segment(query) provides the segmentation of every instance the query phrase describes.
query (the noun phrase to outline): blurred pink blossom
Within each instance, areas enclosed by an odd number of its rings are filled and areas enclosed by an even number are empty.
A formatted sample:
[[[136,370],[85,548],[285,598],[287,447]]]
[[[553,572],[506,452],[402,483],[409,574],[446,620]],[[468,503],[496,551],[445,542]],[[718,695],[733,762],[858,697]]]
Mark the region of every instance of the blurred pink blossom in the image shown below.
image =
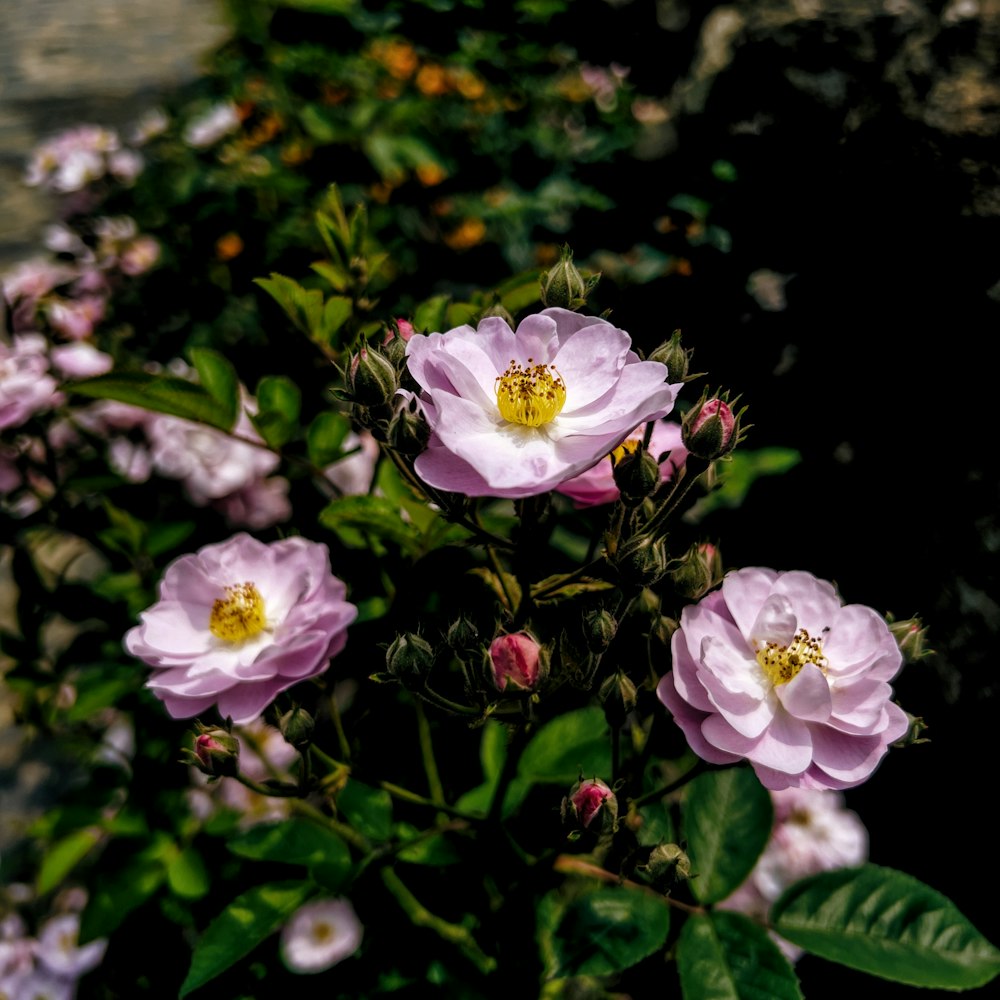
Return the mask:
[[[100,351],[90,343],[83,341],[77,341],[73,343],[57,346],[51,349],[50,355],[52,366],[65,378],[87,378],[106,373],[113,368],[113,360],[110,355]]]
[[[293,513],[289,496],[289,481],[283,477],[273,476],[255,480],[239,490],[215,501],[212,505],[222,513],[231,526],[259,530],[288,520]]]
[[[190,147],[203,148],[212,145],[239,127],[240,120],[236,106],[230,102],[221,102],[210,107],[204,112],[190,121],[183,131],[183,139]]]
[[[304,974],[315,974],[330,968],[356,952],[363,938],[363,928],[350,902],[343,898],[330,898],[311,901],[300,908],[283,928],[280,943],[282,957],[289,971]]]
[[[25,333],[15,335],[10,346],[0,339],[0,430],[21,425],[34,414],[51,408],[59,403],[61,398],[56,391],[56,381],[49,373],[46,338],[39,334]]]
[[[37,147],[30,158],[24,179],[27,186],[41,186],[57,193],[67,193],[77,191],[94,181],[101,179],[108,172],[108,155],[121,149],[120,139],[115,131],[95,125],[80,125],[60,133]]]
[[[353,453],[323,469],[325,475],[345,496],[366,494],[370,488],[379,454],[379,446],[369,431],[362,431],[360,435],[351,431],[344,440],[342,447],[344,451]]]
[[[45,314],[53,329],[67,339],[76,340],[83,340],[93,335],[95,325],[103,319],[106,311],[107,302],[104,297],[90,294],[76,299],[52,298],[45,303]]]

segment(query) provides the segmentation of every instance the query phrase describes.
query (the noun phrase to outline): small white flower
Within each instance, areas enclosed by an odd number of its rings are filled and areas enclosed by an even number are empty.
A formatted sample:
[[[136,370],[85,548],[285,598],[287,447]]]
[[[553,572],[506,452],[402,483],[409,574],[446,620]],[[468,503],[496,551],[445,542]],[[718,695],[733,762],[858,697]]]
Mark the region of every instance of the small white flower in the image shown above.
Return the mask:
[[[363,928],[348,900],[341,898],[330,898],[311,902],[300,908],[283,929],[281,937],[281,953],[287,967],[291,972],[307,974],[322,972],[353,954],[359,948],[363,934]]]

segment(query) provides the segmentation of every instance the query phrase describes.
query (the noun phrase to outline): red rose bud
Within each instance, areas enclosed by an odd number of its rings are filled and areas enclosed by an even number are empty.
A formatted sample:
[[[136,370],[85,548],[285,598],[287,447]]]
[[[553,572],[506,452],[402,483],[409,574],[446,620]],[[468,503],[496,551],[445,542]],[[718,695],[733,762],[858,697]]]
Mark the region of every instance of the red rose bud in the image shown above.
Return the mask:
[[[193,750],[185,750],[189,762],[210,777],[235,777],[239,772],[239,763],[240,745],[238,739],[224,729],[204,729],[195,737]]]
[[[682,425],[682,442],[689,452],[699,458],[709,461],[723,457],[734,449],[739,438],[739,416],[734,414],[727,400],[716,396],[708,399],[704,397],[685,415]]]
[[[601,826],[614,829],[617,821],[618,806],[616,796],[609,786],[598,778],[581,780],[572,788],[568,797],[563,800],[563,817],[565,821],[572,821],[584,828],[589,828],[597,816],[601,816]]]
[[[364,406],[373,407],[385,405],[392,400],[399,386],[399,380],[395,367],[385,356],[373,349],[366,348],[351,357],[348,367],[347,376],[348,387],[354,402]]]
[[[490,645],[489,656],[494,682],[498,690],[504,691],[508,682],[518,688],[525,690],[533,690],[537,685],[542,675],[542,663],[541,648],[535,639],[525,632],[497,636]]]

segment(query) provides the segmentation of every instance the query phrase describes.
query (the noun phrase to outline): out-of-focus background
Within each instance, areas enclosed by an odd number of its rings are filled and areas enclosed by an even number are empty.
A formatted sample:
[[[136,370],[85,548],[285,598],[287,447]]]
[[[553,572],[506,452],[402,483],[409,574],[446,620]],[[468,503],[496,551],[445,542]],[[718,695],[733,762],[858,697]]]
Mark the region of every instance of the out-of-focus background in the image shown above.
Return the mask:
[[[40,141],[59,129],[85,121],[120,127],[155,102],[161,94],[198,75],[200,58],[224,37],[227,29],[215,3],[198,0],[34,0],[30,3],[0,0],[0,185],[0,268],[36,251],[40,227],[51,219],[51,204],[47,194],[20,184],[29,151]]]

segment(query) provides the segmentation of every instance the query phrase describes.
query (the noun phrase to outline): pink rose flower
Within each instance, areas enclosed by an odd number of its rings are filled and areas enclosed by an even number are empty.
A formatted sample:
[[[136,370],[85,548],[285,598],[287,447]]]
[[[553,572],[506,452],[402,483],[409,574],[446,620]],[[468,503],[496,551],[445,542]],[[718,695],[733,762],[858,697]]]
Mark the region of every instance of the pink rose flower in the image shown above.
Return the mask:
[[[868,855],[868,833],[857,814],[844,808],[843,798],[838,792],[795,788],[771,792],[775,815],[771,837],[750,875],[729,897],[718,904],[719,908],[737,911],[766,924],[770,908],[785,890],[797,881],[820,872],[863,864]],[[802,950],[776,935],[772,935],[780,948],[791,961],[797,960]]]
[[[350,902],[343,898],[331,898],[311,901],[300,908],[282,930],[280,945],[283,960],[290,971],[302,974],[312,974],[325,971],[356,952],[362,942],[363,928]]]
[[[97,349],[93,344],[83,341],[77,341],[72,343],[54,347],[51,351],[50,356],[53,367],[65,378],[85,378],[107,373],[114,366],[111,356]]]
[[[430,486],[471,496],[525,497],[544,493],[591,467],[614,450],[638,424],[666,415],[672,408],[679,386],[666,384],[667,367],[657,362],[641,361],[632,350],[629,335],[602,319],[552,307],[521,321],[515,334],[501,317],[488,317],[476,329],[467,325],[446,332],[413,337],[406,343],[409,372],[422,389],[419,400],[432,432],[427,449],[416,459],[416,471]]]
[[[749,759],[761,783],[773,791],[791,787],[843,789],[860,784],[870,776],[892,742],[904,735],[908,727],[906,713],[892,702],[889,682],[902,666],[901,654],[885,622],[873,609],[858,605],[842,605],[832,585],[807,573],[751,568],[728,573],[721,588],[683,610],[680,627],[672,638],[673,670],[661,680],[656,692],[682,728],[693,751],[708,762],[724,764]]]
[[[223,543],[208,545],[171,563],[164,573],[158,602],[140,615],[140,624],[125,634],[125,650],[155,668],[148,685],[175,719],[196,716],[216,704],[221,715],[241,724],[256,719],[278,694],[294,684],[322,674],[345,645],[347,626],[356,618],[357,608],[345,600],[346,585],[331,573],[327,546],[295,536],[267,545],[246,534],[238,534]]]
[[[588,470],[556,487],[556,491],[572,498],[576,507],[581,508],[614,502],[620,495],[614,480],[612,456],[608,455]],[[669,481],[686,460],[687,452],[681,441],[681,425],[665,421],[655,423],[650,441],[649,452],[655,459],[666,453],[664,459],[659,465],[661,482]],[[630,442],[641,442],[644,436],[646,424],[642,424],[629,435],[621,447],[628,447]]]
[[[21,425],[37,412],[49,409],[58,404],[61,398],[56,391],[56,382],[48,373],[47,341],[39,334],[23,334],[14,336],[10,346],[0,339],[0,430]]]

